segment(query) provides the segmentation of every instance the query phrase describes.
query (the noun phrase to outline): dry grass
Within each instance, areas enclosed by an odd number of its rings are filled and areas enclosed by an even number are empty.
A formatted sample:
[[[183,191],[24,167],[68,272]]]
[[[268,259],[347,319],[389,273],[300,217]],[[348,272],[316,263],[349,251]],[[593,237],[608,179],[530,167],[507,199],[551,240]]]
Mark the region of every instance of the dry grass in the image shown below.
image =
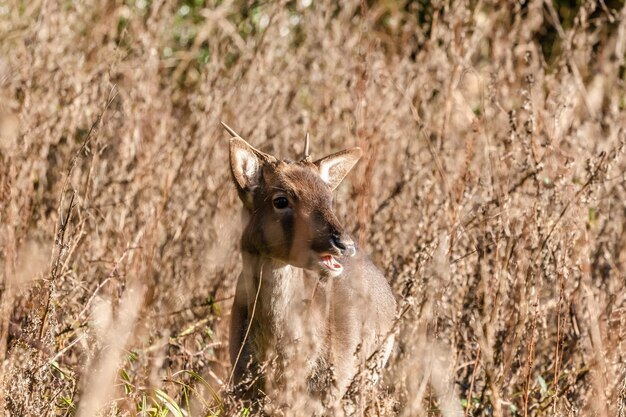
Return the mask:
[[[311,131],[313,157],[358,144],[367,151],[357,170],[337,193],[337,211],[391,281],[401,305],[396,348],[382,384],[352,393],[358,416],[464,415],[469,416],[626,416],[626,269],[625,82],[626,6],[618,1],[586,2],[577,9],[548,1],[370,2],[299,2],[275,3],[161,0],[43,1],[0,3],[0,394],[6,416],[101,415],[245,415],[246,411],[223,386],[229,371],[226,352],[229,303],[239,271],[239,205],[227,168],[227,137],[218,122],[224,120],[262,150],[292,158],[300,151],[305,131]]]

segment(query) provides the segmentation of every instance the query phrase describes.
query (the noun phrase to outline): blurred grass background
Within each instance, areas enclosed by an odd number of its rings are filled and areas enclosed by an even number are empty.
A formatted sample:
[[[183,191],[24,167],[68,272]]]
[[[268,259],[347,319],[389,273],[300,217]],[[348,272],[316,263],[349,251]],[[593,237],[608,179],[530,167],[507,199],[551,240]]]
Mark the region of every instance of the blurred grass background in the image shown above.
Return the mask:
[[[142,0],[27,1],[4,0],[0,5],[0,394],[6,416],[129,415],[152,416],[246,415],[249,411],[226,390],[229,305],[240,269],[238,201],[227,170],[227,137],[218,122],[224,120],[258,149],[292,159],[300,154],[305,133],[311,132],[313,158],[358,144],[366,155],[336,195],[337,214],[386,273],[401,305],[397,344],[385,377],[377,387],[365,387],[355,398],[359,415],[380,416],[454,415],[477,416],[623,416],[626,403],[626,297],[623,266],[626,261],[625,89],[626,7],[623,1],[290,1],[286,2]]]

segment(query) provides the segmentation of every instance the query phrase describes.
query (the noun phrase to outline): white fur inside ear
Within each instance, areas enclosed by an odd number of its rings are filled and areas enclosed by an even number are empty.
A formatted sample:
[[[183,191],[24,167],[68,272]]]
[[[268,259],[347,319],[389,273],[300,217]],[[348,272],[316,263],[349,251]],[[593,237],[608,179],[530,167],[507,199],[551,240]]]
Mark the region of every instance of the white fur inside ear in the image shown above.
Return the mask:
[[[243,174],[248,180],[254,179],[258,171],[258,162],[256,158],[247,151],[239,148],[236,152],[236,158],[241,168]]]
[[[321,178],[324,182],[328,184],[330,183],[331,175],[331,170],[337,165],[341,163],[341,161],[337,159],[335,160],[332,159],[328,161],[324,161],[324,163],[320,164],[319,169],[319,174]]]

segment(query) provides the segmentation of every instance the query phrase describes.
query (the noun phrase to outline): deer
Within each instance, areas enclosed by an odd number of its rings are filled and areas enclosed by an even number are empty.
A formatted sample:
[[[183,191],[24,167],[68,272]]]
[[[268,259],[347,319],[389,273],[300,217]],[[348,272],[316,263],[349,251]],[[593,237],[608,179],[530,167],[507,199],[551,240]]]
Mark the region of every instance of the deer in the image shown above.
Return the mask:
[[[243,230],[240,243],[243,266],[237,282],[231,314],[229,350],[232,367],[231,379],[236,387],[255,378],[257,390],[267,394],[269,381],[275,388],[289,386],[302,388],[316,404],[341,399],[365,360],[379,351],[379,367],[384,367],[394,344],[391,332],[396,310],[396,302],[389,283],[382,273],[365,255],[345,230],[333,211],[333,192],[360,159],[362,152],[358,147],[347,149],[312,162],[309,151],[309,134],[305,137],[304,156],[297,162],[272,156],[253,147],[228,126],[221,122],[230,135],[229,155],[231,176],[243,208]],[[270,382],[260,369],[273,359],[277,369]]]

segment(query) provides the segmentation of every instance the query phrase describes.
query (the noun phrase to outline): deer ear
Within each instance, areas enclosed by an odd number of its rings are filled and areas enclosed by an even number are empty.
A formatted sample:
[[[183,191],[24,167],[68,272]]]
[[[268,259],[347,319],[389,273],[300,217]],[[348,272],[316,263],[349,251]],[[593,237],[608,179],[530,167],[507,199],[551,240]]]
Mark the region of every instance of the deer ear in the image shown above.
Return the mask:
[[[356,147],[339,152],[325,157],[313,163],[319,168],[319,175],[332,191],[336,188],[361,157],[362,153],[360,148]]]
[[[244,140],[238,137],[230,138],[230,161],[231,173],[241,199],[247,207],[251,208],[252,202],[252,191],[259,185],[261,178],[263,164],[270,163],[275,159],[273,157],[258,150],[251,146]]]

